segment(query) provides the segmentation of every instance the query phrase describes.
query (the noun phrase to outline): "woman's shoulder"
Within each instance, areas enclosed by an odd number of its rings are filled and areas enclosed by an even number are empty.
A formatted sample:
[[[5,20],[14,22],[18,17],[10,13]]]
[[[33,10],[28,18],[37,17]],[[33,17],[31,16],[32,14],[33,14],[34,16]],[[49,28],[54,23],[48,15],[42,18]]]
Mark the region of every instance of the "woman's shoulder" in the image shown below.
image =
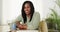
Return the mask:
[[[22,16],[23,15],[18,15],[15,20],[16,21],[21,21],[23,19]]]
[[[40,13],[38,12],[34,12],[34,15],[40,15]]]
[[[33,18],[34,17],[35,18],[39,17],[40,19],[40,15],[39,12],[34,12]]]

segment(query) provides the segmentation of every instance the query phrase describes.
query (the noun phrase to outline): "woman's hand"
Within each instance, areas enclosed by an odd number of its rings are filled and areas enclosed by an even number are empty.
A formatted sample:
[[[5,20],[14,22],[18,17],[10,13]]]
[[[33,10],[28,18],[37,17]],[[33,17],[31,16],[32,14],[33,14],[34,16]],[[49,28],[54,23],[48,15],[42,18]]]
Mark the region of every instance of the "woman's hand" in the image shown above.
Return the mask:
[[[27,29],[27,25],[25,24],[20,24],[20,21],[18,21],[17,20],[16,25],[20,30],[26,30]]]
[[[22,25],[21,23],[18,27],[20,30],[26,30],[27,29],[27,25],[25,24]]]
[[[23,26],[24,29],[27,29],[27,25],[25,23]]]

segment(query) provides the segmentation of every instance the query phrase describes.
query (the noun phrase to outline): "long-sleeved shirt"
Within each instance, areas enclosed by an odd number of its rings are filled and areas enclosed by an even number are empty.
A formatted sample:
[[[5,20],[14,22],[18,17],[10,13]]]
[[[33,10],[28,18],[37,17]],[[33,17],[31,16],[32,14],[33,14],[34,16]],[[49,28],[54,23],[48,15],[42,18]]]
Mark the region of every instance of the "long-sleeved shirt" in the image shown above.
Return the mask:
[[[31,21],[29,22],[30,19],[27,17],[27,23],[26,21],[27,27],[27,29],[30,30],[34,30],[38,28],[40,20],[40,14],[38,12],[34,12],[33,16]],[[20,14],[16,19],[16,21],[20,21],[24,24],[23,18]]]

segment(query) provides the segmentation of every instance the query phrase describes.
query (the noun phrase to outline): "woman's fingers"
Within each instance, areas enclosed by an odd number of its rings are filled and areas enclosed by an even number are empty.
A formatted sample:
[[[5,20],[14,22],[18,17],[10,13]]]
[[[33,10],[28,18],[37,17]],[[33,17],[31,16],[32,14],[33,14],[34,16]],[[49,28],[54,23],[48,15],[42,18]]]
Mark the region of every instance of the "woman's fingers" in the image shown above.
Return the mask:
[[[17,25],[20,30],[26,30],[27,29],[27,25],[25,24],[21,25],[23,24],[18,24],[20,25]]]

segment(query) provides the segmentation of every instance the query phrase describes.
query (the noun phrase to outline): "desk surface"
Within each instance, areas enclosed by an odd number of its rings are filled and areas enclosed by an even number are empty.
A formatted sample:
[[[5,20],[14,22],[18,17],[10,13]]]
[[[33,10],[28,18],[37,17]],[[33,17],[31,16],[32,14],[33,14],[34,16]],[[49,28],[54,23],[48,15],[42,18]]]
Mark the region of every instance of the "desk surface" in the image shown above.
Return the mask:
[[[0,32],[3,31],[1,32],[5,32],[10,31],[10,27],[7,25],[5,26],[0,26]],[[38,30],[17,30],[19,31],[15,31],[18,32],[38,32]]]
[[[18,30],[20,31],[16,31],[19,32],[38,32],[38,30]]]

